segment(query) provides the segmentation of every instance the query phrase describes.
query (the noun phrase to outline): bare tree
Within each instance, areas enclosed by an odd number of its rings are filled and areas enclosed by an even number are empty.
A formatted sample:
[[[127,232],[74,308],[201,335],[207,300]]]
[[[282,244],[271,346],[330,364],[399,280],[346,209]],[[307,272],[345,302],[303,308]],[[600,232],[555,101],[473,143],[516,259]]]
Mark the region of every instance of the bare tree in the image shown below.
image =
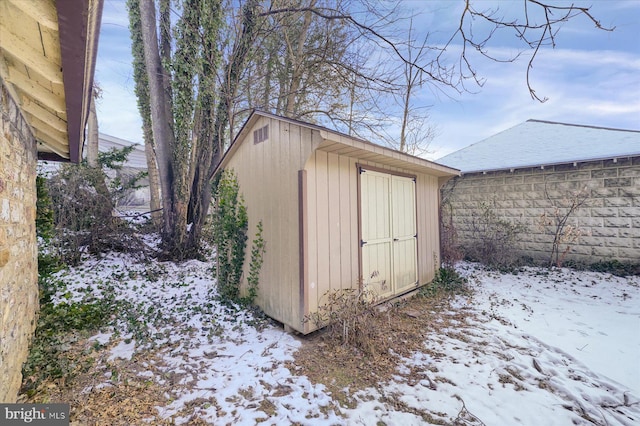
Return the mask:
[[[186,0],[180,4],[181,12],[176,24],[171,23],[168,0],[159,0],[159,20],[157,20],[155,1],[128,0],[134,52],[143,52],[146,82],[137,74],[137,84],[148,86],[150,121],[162,195],[162,231],[163,249],[166,256],[174,258],[191,257],[197,252],[201,229],[210,201],[210,183],[215,167],[219,161],[230,118],[229,112],[258,22],[256,15],[259,0],[247,0],[240,15],[241,31],[233,41],[228,58],[221,58],[220,52],[224,50],[221,41],[225,26],[225,11],[218,0]],[[140,38],[134,36],[139,30]],[[170,40],[173,33],[176,40]]]
[[[471,79],[480,86],[485,82],[477,73],[472,61],[470,52],[476,52],[491,60],[499,62],[513,62],[520,56],[521,52],[513,56],[499,57],[489,52],[488,47],[489,42],[497,32],[507,31],[514,35],[522,42],[525,49],[532,52],[528,62],[526,74],[526,83],[532,98],[543,103],[547,98],[538,96],[533,87],[530,73],[541,47],[546,46],[556,47],[556,37],[562,25],[571,20],[581,17],[588,20],[598,29],[608,31],[614,31],[615,27],[605,28],[590,11],[591,7],[581,7],[571,3],[567,3],[533,0],[521,0],[522,11],[515,16],[507,18],[497,7],[493,9],[476,9],[472,0],[464,0],[464,8],[460,18],[458,27],[451,36],[442,52],[437,59],[441,65],[446,61],[444,53],[453,43],[460,42],[462,46],[459,58],[458,73],[458,82],[462,84],[465,79]],[[479,35],[473,33],[473,28],[478,26],[475,21],[483,21],[490,24],[489,30]]]
[[[569,223],[569,219],[574,216],[577,210],[586,204],[590,198],[590,190],[587,186],[577,191],[565,191],[561,193],[559,198],[553,198],[548,190],[545,181],[545,197],[551,205],[551,210],[545,210],[542,215],[538,218],[538,224],[541,230],[553,236],[553,240],[548,262],[549,266],[554,266],[561,267],[566,256],[568,255],[572,248],[585,233],[585,230],[577,225],[573,225]]]
[[[394,149],[414,155],[423,155],[427,153],[429,144],[435,135],[434,126],[429,123],[429,106],[417,105],[415,99],[426,87],[429,81],[423,70],[414,64],[420,63],[426,64],[429,59],[429,55],[438,50],[429,45],[429,34],[425,35],[420,43],[414,38],[413,17],[410,17],[406,43],[398,43],[398,49],[405,55],[406,61],[401,59],[396,72],[397,76],[394,80],[394,86],[389,88],[382,100],[376,102],[380,115],[389,114],[397,115],[399,122],[396,126],[386,126],[374,132],[378,138]],[[389,131],[389,129],[397,130],[399,126],[399,133]],[[391,57],[391,61],[398,58]],[[397,109],[393,108],[394,104]]]
[[[493,58],[485,48],[495,31],[512,30],[533,53],[530,66],[544,43],[555,44],[555,36],[560,23],[583,15],[602,28],[587,8],[543,3],[537,0],[523,0],[524,11],[519,20],[500,17],[496,11],[479,11],[467,0],[458,25],[446,45],[414,44],[409,31],[407,48],[389,31],[399,19],[398,9],[381,10],[381,3],[358,2],[357,6],[344,0],[247,0],[223,6],[219,0],[159,0],[159,17],[154,0],[129,0],[132,27],[138,27],[141,35],[134,50],[142,51],[149,96],[150,125],[162,193],[163,243],[167,255],[174,257],[192,256],[198,249],[201,228],[210,203],[212,176],[225,147],[232,138],[240,117],[256,106],[292,117],[327,125],[357,136],[379,131],[394,118],[375,112],[374,105],[382,93],[402,93],[399,148],[416,153],[415,147],[422,146],[429,138],[428,115],[413,106],[414,95],[425,87],[463,91],[468,80],[483,84],[472,65],[469,47],[494,60],[513,60],[517,58]],[[377,58],[396,57],[403,65],[403,79],[396,83],[383,68],[381,72],[367,56]],[[496,27],[479,40],[471,30],[472,20],[483,20]],[[457,65],[449,63],[455,43],[461,45]],[[179,8],[176,24],[171,22],[170,4]],[[530,7],[543,12],[541,21],[534,21]],[[535,99],[535,94],[527,74],[527,83]]]

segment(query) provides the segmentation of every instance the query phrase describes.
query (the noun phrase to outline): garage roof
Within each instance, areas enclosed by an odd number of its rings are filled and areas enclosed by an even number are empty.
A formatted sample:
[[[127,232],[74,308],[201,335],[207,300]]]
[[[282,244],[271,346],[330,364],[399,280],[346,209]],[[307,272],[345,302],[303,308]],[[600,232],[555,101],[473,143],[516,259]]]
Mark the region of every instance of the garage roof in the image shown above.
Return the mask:
[[[76,162],[80,161],[93,78],[103,0],[76,0],[72,1],[40,0],[36,1],[20,0],[1,0],[0,8],[0,76],[31,128],[38,145],[39,159]]]
[[[640,131],[608,128],[529,119],[525,122],[441,158],[437,162],[459,169],[464,173],[480,172],[521,168],[618,158],[640,155]]]

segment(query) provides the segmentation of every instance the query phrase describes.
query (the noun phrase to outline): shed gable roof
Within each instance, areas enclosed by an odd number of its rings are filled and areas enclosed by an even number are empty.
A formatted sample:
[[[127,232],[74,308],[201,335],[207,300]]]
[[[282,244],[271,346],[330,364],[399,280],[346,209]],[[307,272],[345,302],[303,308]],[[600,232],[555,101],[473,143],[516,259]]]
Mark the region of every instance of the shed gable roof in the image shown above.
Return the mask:
[[[512,169],[617,158],[640,155],[640,131],[607,128],[536,120],[531,119],[527,121],[441,158],[437,161],[460,170],[465,173]]]
[[[370,161],[394,167],[402,168],[416,172],[423,173],[439,177],[450,177],[459,175],[459,171],[453,168],[391,149],[360,139],[337,132],[324,127],[273,114],[258,110],[254,110],[247,120],[222,159],[218,169],[223,168],[242,142],[249,137],[248,133],[260,117],[266,117],[275,119],[319,131],[323,141],[316,149]]]

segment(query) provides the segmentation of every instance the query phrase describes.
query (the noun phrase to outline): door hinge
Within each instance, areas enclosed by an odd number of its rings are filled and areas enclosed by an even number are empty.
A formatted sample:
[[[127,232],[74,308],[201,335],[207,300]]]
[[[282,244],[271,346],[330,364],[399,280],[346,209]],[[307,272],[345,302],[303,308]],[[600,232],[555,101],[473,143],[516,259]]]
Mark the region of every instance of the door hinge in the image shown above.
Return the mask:
[[[359,167],[359,173],[361,174],[366,172],[366,170],[361,167]]]
[[[361,240],[360,245],[362,247],[367,244],[367,242],[363,240]]]

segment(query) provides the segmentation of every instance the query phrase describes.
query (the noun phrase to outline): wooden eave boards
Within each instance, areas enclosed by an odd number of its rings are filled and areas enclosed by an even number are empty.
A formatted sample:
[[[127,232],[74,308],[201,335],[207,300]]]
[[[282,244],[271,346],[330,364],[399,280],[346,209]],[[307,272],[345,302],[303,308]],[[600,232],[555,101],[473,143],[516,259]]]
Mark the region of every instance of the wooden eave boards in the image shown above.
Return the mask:
[[[1,0],[0,8],[0,77],[14,99],[18,104],[38,143],[38,151],[41,158],[74,161],[79,161],[91,90],[102,6],[102,0],[82,0],[75,2],[48,0],[29,1],[21,0]]]

